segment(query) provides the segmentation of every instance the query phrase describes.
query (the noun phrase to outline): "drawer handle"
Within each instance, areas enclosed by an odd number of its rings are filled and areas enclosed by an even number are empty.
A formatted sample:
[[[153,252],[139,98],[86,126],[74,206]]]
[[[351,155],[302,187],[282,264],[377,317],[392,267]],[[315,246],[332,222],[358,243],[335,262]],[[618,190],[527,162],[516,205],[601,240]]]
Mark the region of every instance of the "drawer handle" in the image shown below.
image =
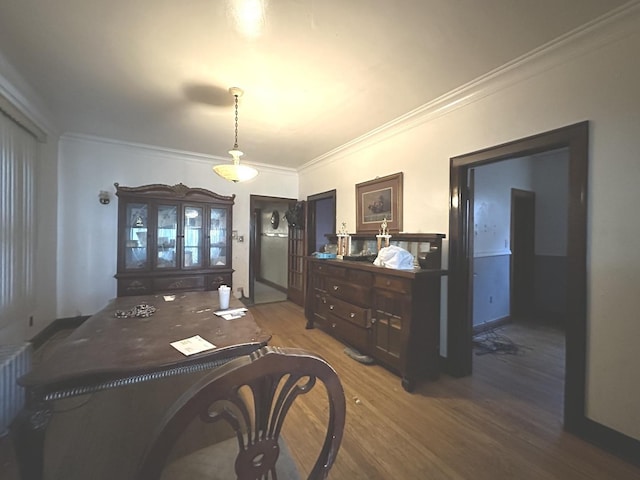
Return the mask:
[[[352,312],[351,312],[349,316],[351,317],[349,318],[355,318],[356,314]]]
[[[391,281],[389,280],[387,280],[386,283],[387,286],[390,286],[391,285]]]
[[[334,310],[334,305],[330,305],[329,308],[330,310]]]
[[[375,318],[371,318],[371,323],[372,325],[376,323],[377,321],[377,319]]]
[[[332,323],[331,327],[332,325],[332,328],[336,328],[336,323]]]
[[[335,290],[336,292],[339,288],[339,286],[335,285],[333,287],[334,292]]]

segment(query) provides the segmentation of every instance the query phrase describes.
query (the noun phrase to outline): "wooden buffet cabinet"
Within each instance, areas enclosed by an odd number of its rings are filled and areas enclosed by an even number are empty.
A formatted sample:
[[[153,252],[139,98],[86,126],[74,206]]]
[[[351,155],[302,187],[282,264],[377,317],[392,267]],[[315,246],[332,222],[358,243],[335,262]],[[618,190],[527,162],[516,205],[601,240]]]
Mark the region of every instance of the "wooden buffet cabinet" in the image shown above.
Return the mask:
[[[309,281],[305,307],[308,328],[318,326],[401,376],[403,389],[412,391],[417,380],[422,378],[435,379],[439,372],[439,339],[441,276],[447,273],[440,268],[441,240],[445,235],[435,234],[431,238],[431,248],[434,255],[427,269],[401,270],[379,267],[369,262],[332,259],[308,258]]]
[[[182,184],[172,186],[155,184],[133,187],[126,187],[115,183],[118,200],[118,252],[116,280],[118,296],[141,295],[163,292],[214,290],[221,284],[232,286],[232,257],[231,246],[232,211],[235,195],[223,196],[201,188],[190,188]]]

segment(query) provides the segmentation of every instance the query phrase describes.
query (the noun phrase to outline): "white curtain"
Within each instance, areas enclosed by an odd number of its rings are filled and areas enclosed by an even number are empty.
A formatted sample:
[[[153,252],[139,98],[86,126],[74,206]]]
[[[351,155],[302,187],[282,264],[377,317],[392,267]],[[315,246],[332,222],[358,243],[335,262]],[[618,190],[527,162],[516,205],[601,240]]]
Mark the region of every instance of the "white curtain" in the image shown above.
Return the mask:
[[[34,298],[34,272],[36,227],[35,210],[35,175],[37,152],[37,142],[35,137],[0,110],[0,329],[10,322],[26,318],[33,306]]]

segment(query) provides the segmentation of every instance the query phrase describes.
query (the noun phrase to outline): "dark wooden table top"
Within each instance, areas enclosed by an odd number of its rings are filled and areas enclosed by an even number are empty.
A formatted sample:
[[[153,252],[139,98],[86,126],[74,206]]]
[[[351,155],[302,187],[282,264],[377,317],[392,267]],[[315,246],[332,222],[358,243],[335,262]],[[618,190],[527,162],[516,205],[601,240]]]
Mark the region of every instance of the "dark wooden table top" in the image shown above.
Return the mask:
[[[47,358],[19,380],[21,385],[41,393],[106,382],[116,379],[242,355],[265,345],[271,336],[260,329],[249,311],[241,318],[226,320],[214,314],[219,308],[218,291],[204,292],[191,292],[176,294],[174,301],[165,301],[162,295],[120,297],[113,300],[105,308],[88,319],[64,340]],[[169,343],[198,335],[217,347],[201,353],[185,356]],[[155,307],[155,311],[149,318],[137,317],[117,318],[116,311],[125,312],[144,304]],[[229,308],[239,308],[244,306],[232,296]]]

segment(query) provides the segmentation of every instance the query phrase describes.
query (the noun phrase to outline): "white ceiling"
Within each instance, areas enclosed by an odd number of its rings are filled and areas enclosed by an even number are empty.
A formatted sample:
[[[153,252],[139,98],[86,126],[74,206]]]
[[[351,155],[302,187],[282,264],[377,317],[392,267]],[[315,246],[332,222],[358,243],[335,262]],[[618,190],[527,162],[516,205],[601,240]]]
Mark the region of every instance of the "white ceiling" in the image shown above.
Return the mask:
[[[586,23],[627,2],[623,0],[268,0],[262,35],[252,39],[238,32],[230,11],[251,0],[0,0],[0,51],[43,100],[59,130],[230,158],[226,153],[233,144],[233,97],[226,91],[233,85],[245,89],[239,112],[239,146],[245,153],[244,161],[296,168]]]

